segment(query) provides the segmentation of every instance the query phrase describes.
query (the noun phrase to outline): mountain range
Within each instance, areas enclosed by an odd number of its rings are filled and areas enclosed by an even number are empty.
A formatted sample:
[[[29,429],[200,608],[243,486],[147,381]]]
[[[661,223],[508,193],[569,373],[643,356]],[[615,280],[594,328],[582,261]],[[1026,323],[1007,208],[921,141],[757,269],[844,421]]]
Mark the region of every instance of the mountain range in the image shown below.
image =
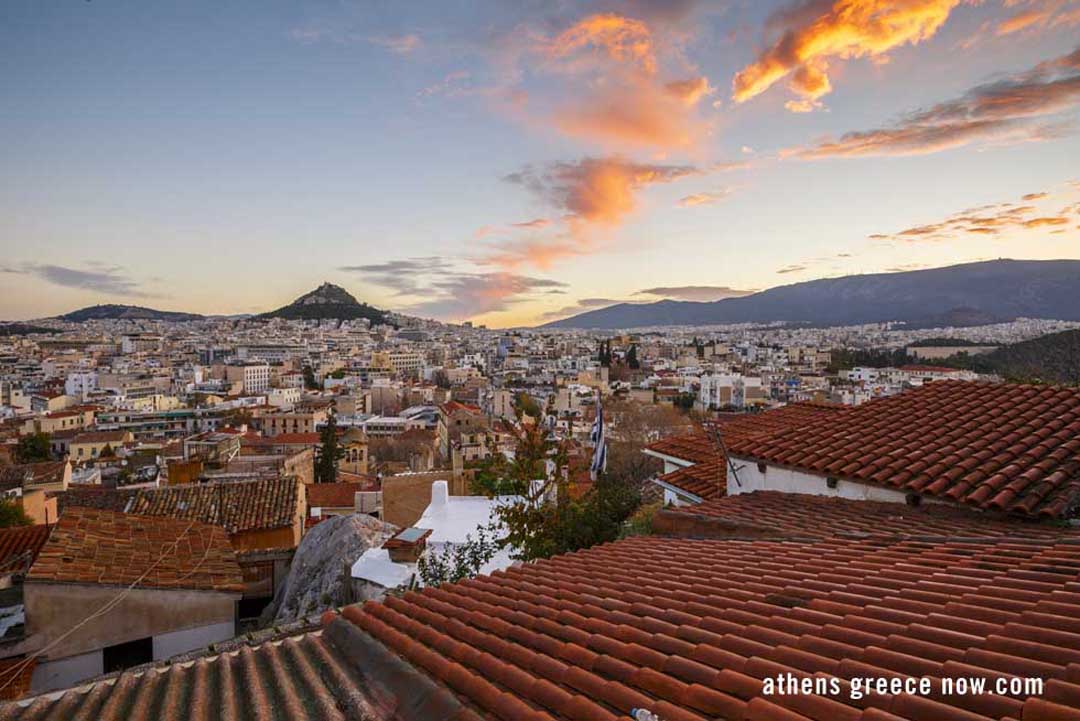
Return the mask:
[[[1038,261],[1001,259],[923,270],[857,275],[816,280],[777,287],[746,296],[706,302],[664,300],[652,303],[621,303],[549,323],[542,328],[617,329],[655,326],[702,325],[783,321],[821,326],[851,325],[892,321],[906,323],[914,327],[940,327],[946,325],[978,325],[1024,317],[1080,320],[1080,260],[1056,260]]]

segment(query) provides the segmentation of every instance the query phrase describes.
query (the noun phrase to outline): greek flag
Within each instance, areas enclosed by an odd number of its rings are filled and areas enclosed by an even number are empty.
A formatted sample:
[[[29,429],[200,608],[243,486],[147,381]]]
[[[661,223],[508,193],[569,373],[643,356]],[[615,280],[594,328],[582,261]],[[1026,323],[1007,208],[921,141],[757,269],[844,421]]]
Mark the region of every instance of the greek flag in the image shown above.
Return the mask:
[[[590,475],[593,480],[596,480],[598,474],[606,469],[606,464],[607,454],[603,413],[599,392],[597,392],[596,399],[596,417],[592,426],[590,437],[591,442],[594,444],[594,452],[592,462],[590,468]]]

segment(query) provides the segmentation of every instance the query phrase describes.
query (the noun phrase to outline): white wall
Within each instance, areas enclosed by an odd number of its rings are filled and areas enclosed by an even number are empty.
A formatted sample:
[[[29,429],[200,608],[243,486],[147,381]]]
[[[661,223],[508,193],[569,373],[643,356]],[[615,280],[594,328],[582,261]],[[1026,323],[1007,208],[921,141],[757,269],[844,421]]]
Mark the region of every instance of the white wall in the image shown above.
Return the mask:
[[[96,651],[38,664],[34,670],[31,682],[31,692],[36,694],[71,686],[87,679],[101,675],[103,671],[103,654],[101,650]]]
[[[769,464],[765,465],[766,473],[761,473],[755,460],[731,456],[731,462],[737,470],[738,484],[729,467],[727,483],[727,494],[732,495],[762,490],[833,496],[849,499],[906,503],[907,492],[838,478],[836,488],[829,488],[826,476]],[[935,503],[939,500],[924,496],[923,502]]]
[[[163,660],[184,652],[206,647],[211,644],[233,638],[235,634],[235,622],[227,622],[186,629],[157,635],[153,637],[153,660]]]

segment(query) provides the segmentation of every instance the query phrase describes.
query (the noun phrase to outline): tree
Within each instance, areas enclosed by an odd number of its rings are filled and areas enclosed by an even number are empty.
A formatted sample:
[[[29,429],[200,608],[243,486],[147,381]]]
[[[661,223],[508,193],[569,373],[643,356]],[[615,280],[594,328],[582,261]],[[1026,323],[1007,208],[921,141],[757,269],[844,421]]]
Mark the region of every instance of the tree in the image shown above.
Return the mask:
[[[333,483],[337,481],[337,465],[339,460],[344,457],[345,451],[339,445],[337,435],[336,415],[332,412],[328,416],[327,421],[320,432],[320,447],[318,452],[314,470],[315,482],[320,483]]]
[[[522,413],[533,418],[539,418],[541,414],[541,410],[537,402],[528,394],[524,392],[519,392],[514,397],[514,407],[517,412],[519,417]]]
[[[433,551],[418,558],[417,569],[425,586],[436,586],[448,582],[455,582],[476,576],[482,567],[492,559],[499,550],[499,542],[493,538],[498,529],[493,523],[486,527],[477,528],[477,539],[468,534],[463,543],[447,543],[441,554]]]
[[[99,458],[114,458],[116,454],[115,453],[110,444],[106,444],[102,449],[99,454]]]
[[[0,528],[6,528],[18,526],[27,526],[32,525],[33,521],[26,513],[22,506],[10,499],[6,498],[0,498]]]
[[[637,370],[641,368],[637,355],[637,348],[636,344],[632,344],[627,353],[626,360],[628,367],[633,370]]]
[[[38,432],[20,438],[15,450],[16,460],[21,463],[30,463],[50,460],[50,436],[45,433]]]
[[[432,375],[432,381],[438,388],[445,389],[451,389],[451,382],[448,373],[443,369],[438,369]]]
[[[553,442],[538,424],[526,427],[521,431],[513,461],[507,464],[500,485],[517,499],[498,506],[496,513],[501,526],[507,533],[501,544],[515,549],[515,556],[522,560],[534,560],[585,548],[617,538],[623,523],[641,502],[636,488],[609,474],[602,474],[582,497],[572,498],[569,485],[569,460],[566,445]],[[554,462],[554,472],[550,476],[546,473],[548,459]]]
[[[319,390],[319,385],[316,380],[313,369],[310,365],[305,365],[302,370],[305,388],[308,390]]]

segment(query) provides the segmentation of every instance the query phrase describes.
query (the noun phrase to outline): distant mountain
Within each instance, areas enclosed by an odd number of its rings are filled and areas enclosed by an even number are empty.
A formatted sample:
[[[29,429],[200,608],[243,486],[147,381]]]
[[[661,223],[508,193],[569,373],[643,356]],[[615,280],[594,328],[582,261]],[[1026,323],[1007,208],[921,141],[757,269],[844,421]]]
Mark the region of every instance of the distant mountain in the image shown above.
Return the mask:
[[[970,369],[985,373],[995,373],[1009,380],[1074,385],[1080,384],[1080,330],[1069,330],[1001,347],[989,353],[972,356],[956,355],[942,361],[945,365]]]
[[[359,301],[340,286],[325,282],[316,289],[298,298],[290,304],[271,312],[256,317],[265,319],[280,318],[295,320],[322,320],[326,319],[349,320],[366,318],[374,325],[388,322],[387,313]]]
[[[57,317],[58,320],[69,322],[81,322],[95,320],[150,320],[171,321],[175,322],[201,320],[204,316],[180,312],[164,311],[138,306],[115,304],[106,304],[87,307]]]
[[[644,304],[618,304],[546,324],[544,328],[611,329],[671,325],[702,325],[732,323],[784,321],[826,326],[898,321],[921,327],[950,324],[972,325],[1024,317],[1080,320],[1080,260],[1031,261],[1002,259],[926,270],[859,275],[817,280],[777,287],[747,296],[710,302],[666,301]]]

